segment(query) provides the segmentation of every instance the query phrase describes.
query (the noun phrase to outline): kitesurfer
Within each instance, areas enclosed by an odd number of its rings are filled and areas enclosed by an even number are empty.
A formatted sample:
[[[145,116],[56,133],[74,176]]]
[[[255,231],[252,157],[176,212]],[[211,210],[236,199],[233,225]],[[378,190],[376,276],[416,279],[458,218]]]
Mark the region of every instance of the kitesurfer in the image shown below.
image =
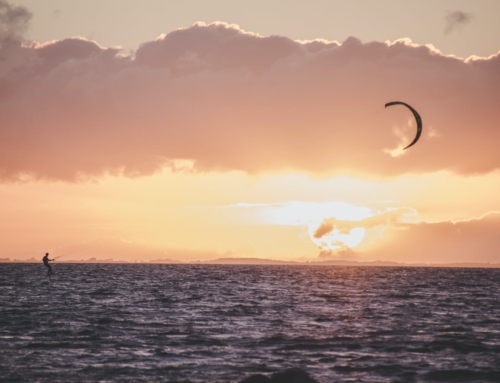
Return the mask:
[[[49,277],[53,274],[51,266],[49,263],[49,261],[53,261],[55,259],[50,260],[49,257],[49,253],[46,253],[44,257],[43,256],[43,261],[44,265],[48,268],[47,274]]]

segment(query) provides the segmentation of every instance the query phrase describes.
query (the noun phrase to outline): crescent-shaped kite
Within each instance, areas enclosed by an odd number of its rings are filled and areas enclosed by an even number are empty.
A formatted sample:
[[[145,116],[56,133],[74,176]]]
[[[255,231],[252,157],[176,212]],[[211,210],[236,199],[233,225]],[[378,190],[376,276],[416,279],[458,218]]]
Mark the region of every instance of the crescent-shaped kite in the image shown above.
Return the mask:
[[[397,105],[403,105],[410,109],[414,116],[417,124],[417,133],[413,141],[406,147],[403,149],[406,149],[410,147],[416,143],[419,139],[422,132],[422,120],[419,114],[414,108],[407,104],[403,102],[397,101],[393,101],[395,102],[390,102],[385,104],[386,109],[388,106]]]

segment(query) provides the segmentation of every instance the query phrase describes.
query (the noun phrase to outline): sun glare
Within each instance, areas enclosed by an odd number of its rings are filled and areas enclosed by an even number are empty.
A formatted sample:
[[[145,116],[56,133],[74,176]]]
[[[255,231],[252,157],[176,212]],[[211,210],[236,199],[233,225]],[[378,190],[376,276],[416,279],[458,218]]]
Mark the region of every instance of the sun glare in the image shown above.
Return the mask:
[[[320,203],[312,202],[295,201],[285,202],[285,203],[266,206],[262,211],[262,215],[264,219],[268,223],[279,225],[308,225],[312,222],[322,221],[324,219],[334,217],[335,219],[342,220],[356,221],[364,219],[371,215],[371,211],[369,208],[356,206],[344,202],[336,201]]]
[[[353,227],[349,224],[350,228],[342,227],[342,222],[349,221],[360,221],[371,216],[372,212],[369,208],[352,205],[344,202],[338,201],[319,203],[292,201],[283,204],[265,207],[262,212],[265,220],[269,223],[279,225],[300,225],[307,226],[311,240],[319,247],[324,250],[335,250],[347,247],[351,248],[359,245],[362,241],[365,235],[366,230],[362,227]],[[321,236],[317,235],[318,228],[327,220],[334,220],[335,224]]]
[[[319,225],[312,224],[308,226],[308,230],[311,240],[319,247],[323,250],[338,250],[347,247],[352,248],[358,246],[364,238],[366,231],[365,229],[361,227],[344,230],[336,227],[328,233],[318,238],[314,234],[314,233]]]

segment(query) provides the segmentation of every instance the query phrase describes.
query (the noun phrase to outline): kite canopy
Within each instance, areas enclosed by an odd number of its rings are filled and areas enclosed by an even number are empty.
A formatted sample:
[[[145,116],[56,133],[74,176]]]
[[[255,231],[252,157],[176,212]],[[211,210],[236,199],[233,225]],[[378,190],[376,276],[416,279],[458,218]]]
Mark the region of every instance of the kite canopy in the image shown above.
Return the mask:
[[[403,149],[406,149],[410,147],[416,143],[419,139],[422,132],[422,120],[419,114],[414,108],[407,104],[403,102],[399,101],[393,101],[395,102],[390,102],[385,104],[386,109],[388,106],[397,105],[403,105],[410,109],[414,116],[417,124],[417,132],[415,137],[413,141],[406,147]]]

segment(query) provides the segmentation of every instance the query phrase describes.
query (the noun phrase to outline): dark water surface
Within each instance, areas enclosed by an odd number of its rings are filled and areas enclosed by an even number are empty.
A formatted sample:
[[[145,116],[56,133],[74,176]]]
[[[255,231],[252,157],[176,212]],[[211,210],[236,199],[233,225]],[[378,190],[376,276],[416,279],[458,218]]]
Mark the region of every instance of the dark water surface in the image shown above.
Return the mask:
[[[318,382],[500,382],[500,269],[389,268],[361,267],[259,266],[116,264],[55,264],[53,282],[49,285],[43,264],[0,264],[0,381],[41,382],[238,382],[255,374],[267,375],[290,368],[299,368]]]

